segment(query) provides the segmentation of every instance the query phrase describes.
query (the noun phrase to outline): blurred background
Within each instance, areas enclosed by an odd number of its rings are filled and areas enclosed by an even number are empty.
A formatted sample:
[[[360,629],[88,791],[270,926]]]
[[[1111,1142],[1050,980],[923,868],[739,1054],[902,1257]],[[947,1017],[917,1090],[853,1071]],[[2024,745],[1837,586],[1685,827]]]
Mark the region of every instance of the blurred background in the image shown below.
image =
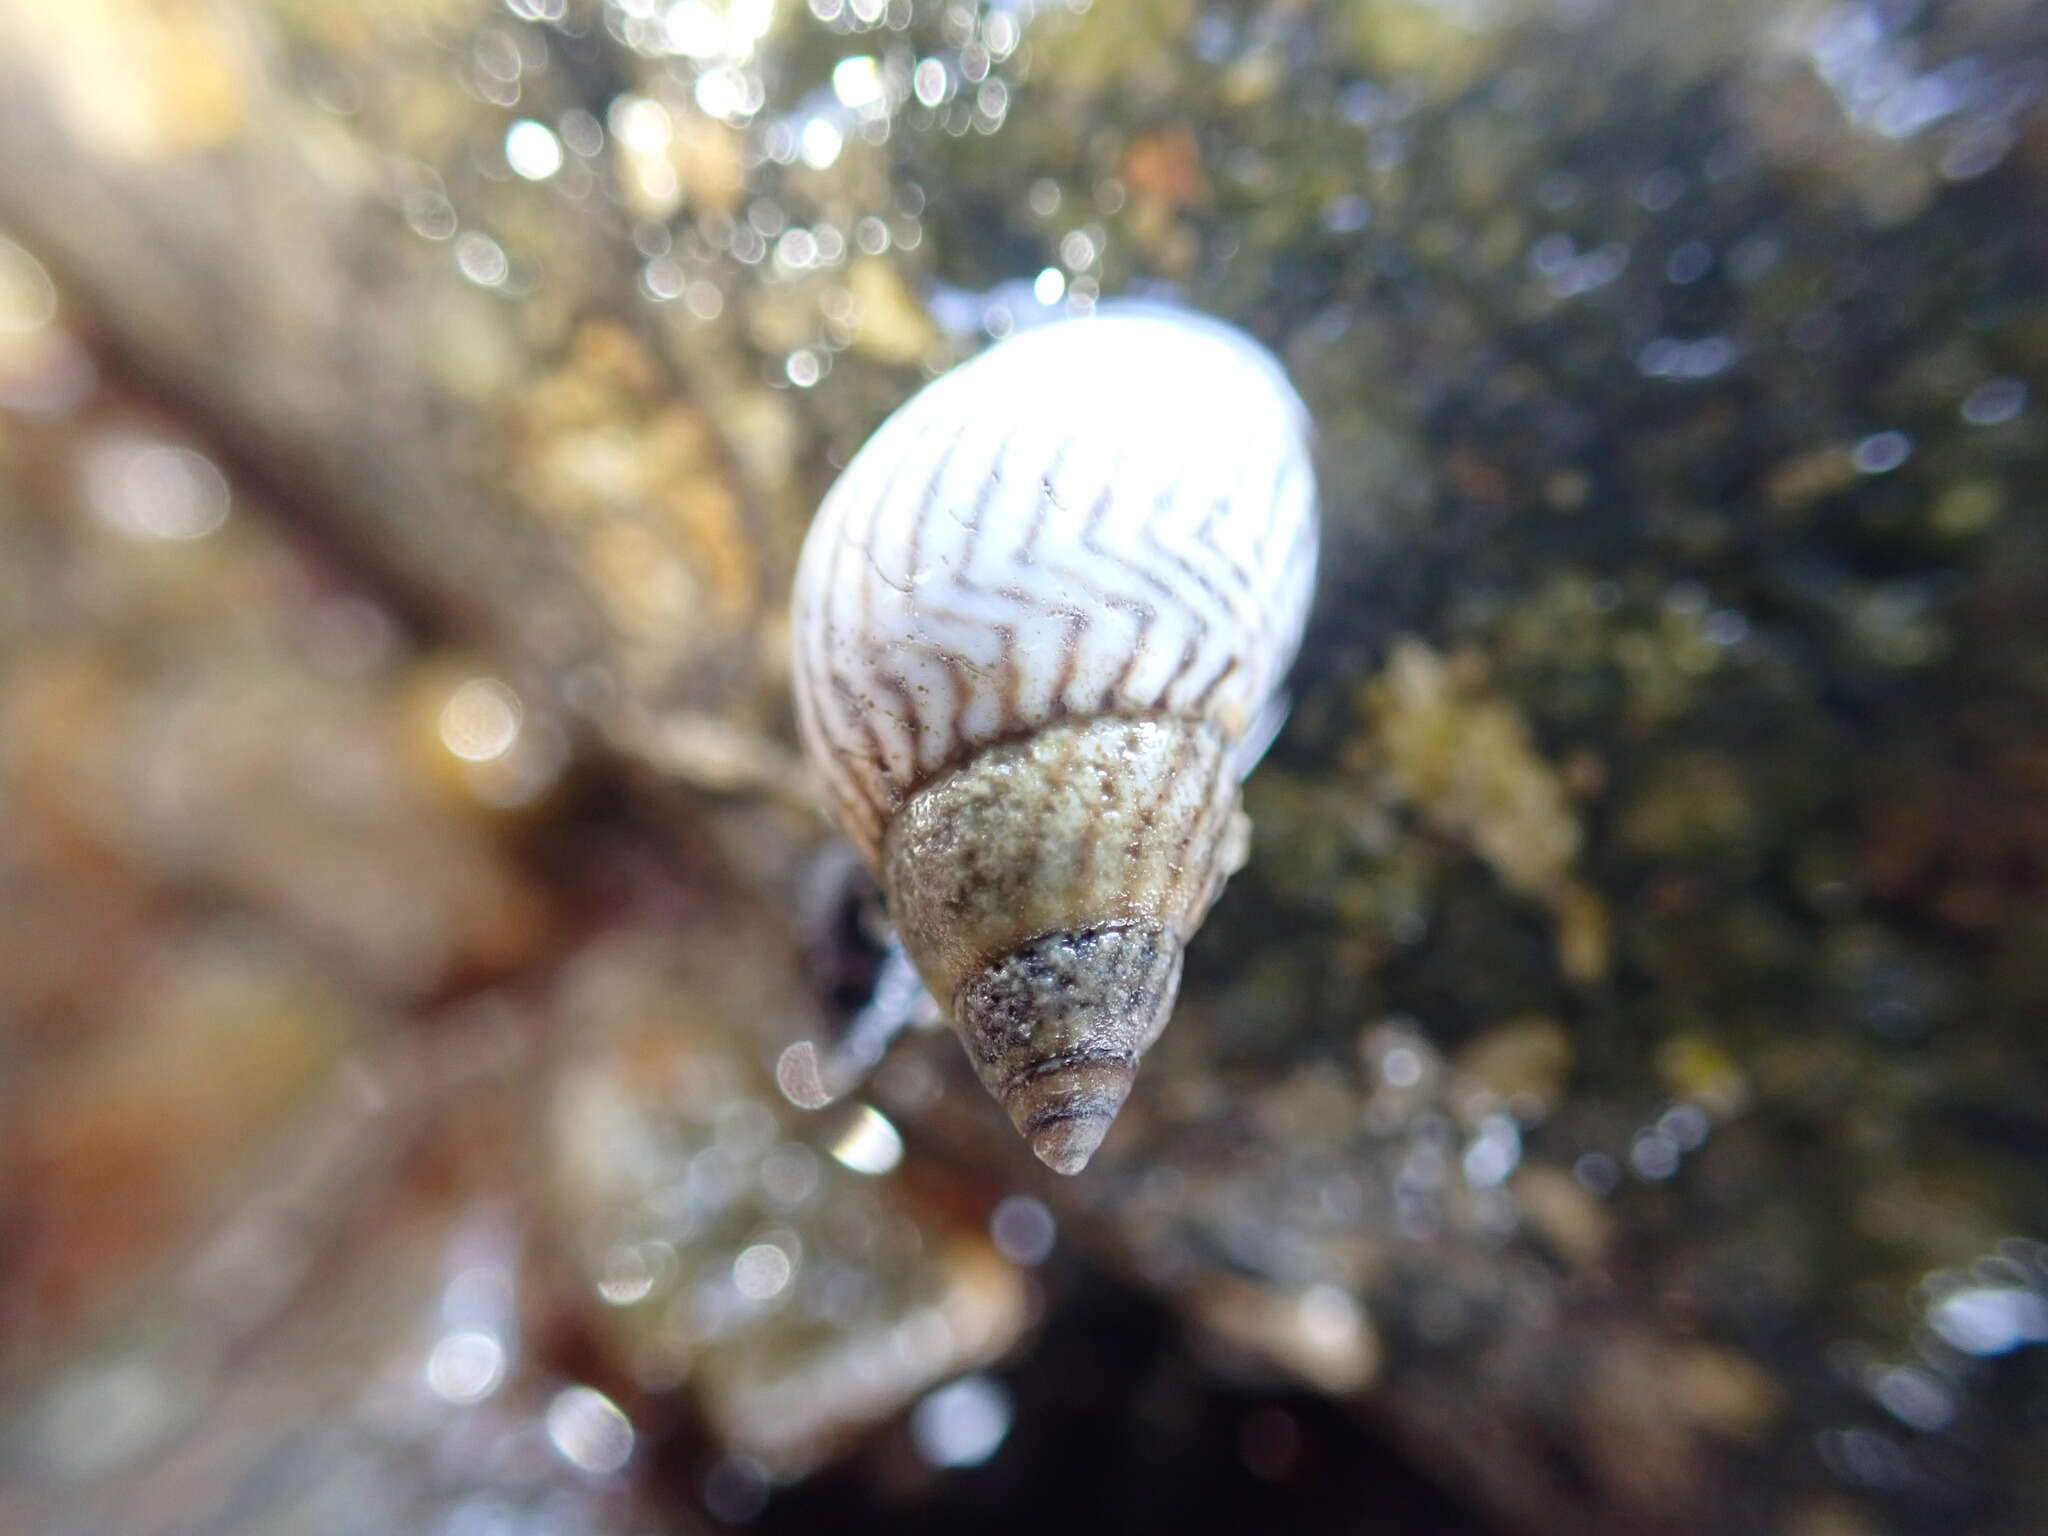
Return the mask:
[[[691,1533],[717,1530],[2004,1533],[2048,1530],[2048,229],[2048,10],[2024,0],[1342,0],[0,0],[0,1531],[31,1533]],[[777,1088],[785,1051],[842,1032],[875,979],[874,907],[810,805],[788,718],[785,601],[796,545],[833,471],[921,381],[1014,328],[1127,292],[1174,298],[1244,324],[1284,357],[1321,429],[1325,570],[1288,729],[1248,790],[1256,847],[1193,948],[1181,1009],[1095,1166],[1072,1182],[1039,1169],[941,1031],[912,1034],[851,1099],[807,1112]]]

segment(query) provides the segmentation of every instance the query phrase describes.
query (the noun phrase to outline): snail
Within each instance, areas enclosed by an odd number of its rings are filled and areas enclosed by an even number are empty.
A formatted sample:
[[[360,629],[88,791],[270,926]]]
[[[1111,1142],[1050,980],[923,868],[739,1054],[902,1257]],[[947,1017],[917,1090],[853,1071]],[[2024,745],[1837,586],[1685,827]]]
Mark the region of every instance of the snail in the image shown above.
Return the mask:
[[[828,491],[801,551],[792,604],[793,684],[799,731],[833,818],[879,878],[904,950],[960,1037],[976,1072],[1044,1164],[1077,1174],[1097,1149],[1173,1008],[1186,944],[1249,846],[1238,786],[1278,730],[1281,681],[1300,644],[1317,560],[1316,500],[1306,411],[1274,359],[1241,331],[1184,311],[1137,305],[1023,331],[933,381],[881,425]]]

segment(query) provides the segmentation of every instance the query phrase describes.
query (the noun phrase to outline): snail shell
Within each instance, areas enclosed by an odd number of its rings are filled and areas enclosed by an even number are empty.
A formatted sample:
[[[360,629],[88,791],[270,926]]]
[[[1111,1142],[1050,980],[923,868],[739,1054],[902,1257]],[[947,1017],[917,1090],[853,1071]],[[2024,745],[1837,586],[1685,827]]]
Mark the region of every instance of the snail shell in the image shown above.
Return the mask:
[[[1070,1175],[1085,1166],[1130,1090],[1138,1060],[1165,1026],[1178,989],[1183,949],[1246,847],[1238,785],[1278,725],[1277,688],[1299,645],[1314,576],[1317,521],[1306,412],[1276,362],[1240,331],[1184,312],[1148,307],[1061,322],[1017,335],[930,384],[881,426],[827,494],[803,548],[793,602],[794,687],[800,730],[835,819],[878,874],[907,952],[961,1037],[976,1071],[1045,1164]]]

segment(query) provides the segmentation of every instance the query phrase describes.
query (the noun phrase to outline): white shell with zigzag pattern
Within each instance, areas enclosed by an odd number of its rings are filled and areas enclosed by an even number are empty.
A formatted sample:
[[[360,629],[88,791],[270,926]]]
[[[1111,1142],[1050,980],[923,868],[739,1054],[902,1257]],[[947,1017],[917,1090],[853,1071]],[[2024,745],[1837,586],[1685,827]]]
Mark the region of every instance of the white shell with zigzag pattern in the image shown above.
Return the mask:
[[[1299,644],[1314,574],[1317,538],[1307,413],[1273,358],[1243,333],[1206,317],[1150,306],[1063,321],[1019,334],[936,380],[886,421],[829,491],[805,545],[794,594],[794,669],[800,728],[836,819],[873,864],[893,815],[925,784],[986,748],[1062,718],[1172,716],[1210,721],[1231,744],[1253,735]]]

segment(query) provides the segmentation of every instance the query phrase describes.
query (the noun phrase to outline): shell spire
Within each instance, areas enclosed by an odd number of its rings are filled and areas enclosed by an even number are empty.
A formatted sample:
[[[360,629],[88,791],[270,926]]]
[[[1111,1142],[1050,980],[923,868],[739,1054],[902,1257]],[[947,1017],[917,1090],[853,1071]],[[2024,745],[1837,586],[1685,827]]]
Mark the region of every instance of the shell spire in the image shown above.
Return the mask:
[[[1232,327],[1179,311],[1135,308],[1028,330],[935,381],[884,423],[828,493],[804,547],[793,604],[798,724],[835,819],[879,875],[908,955],[958,1031],[978,1075],[1048,1167],[1078,1173],[1097,1149],[1174,1006],[1185,946],[1244,849],[1238,787],[1273,727],[1276,689],[1299,644],[1316,566],[1316,516],[1306,413],[1272,357]]]

